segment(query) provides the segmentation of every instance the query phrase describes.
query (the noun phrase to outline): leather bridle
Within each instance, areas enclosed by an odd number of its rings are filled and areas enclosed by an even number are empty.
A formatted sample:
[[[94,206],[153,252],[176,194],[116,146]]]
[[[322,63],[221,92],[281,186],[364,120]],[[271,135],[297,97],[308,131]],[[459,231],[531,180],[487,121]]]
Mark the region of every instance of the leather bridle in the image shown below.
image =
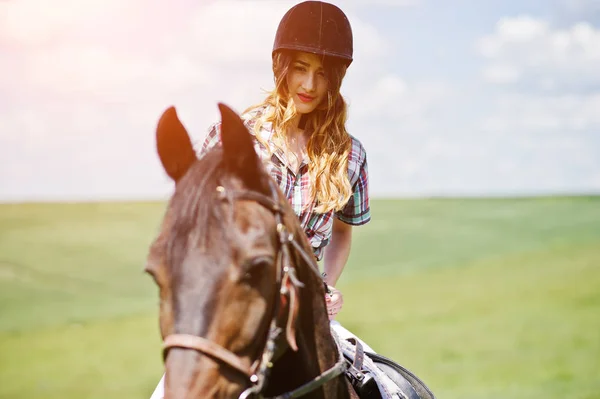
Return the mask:
[[[181,348],[195,350],[227,365],[239,372],[250,381],[250,387],[243,391],[238,399],[247,399],[253,395],[260,398],[274,360],[275,354],[280,355],[287,349],[277,345],[286,340],[280,340],[283,330],[277,323],[281,302],[279,298],[275,298],[273,315],[271,319],[267,340],[262,354],[251,364],[232,352],[217,344],[203,337],[187,334],[172,334],[165,337],[163,344],[163,355],[165,359],[170,348]],[[276,284],[278,288],[275,295],[291,295],[287,287],[290,283],[297,288],[304,287],[303,283],[296,277],[296,270],[291,259],[291,253],[292,249],[304,259],[314,273],[321,278],[318,267],[312,254],[308,254],[288,229],[283,222],[284,207],[277,202],[277,190],[274,182],[269,181],[271,197],[252,191],[233,191],[228,194],[222,185],[215,188],[220,199],[224,200],[228,198],[256,201],[274,214],[276,222],[279,244],[280,263],[276,268]],[[340,350],[338,350],[338,360],[335,365],[310,381],[293,390],[271,399],[297,398],[319,387],[342,374],[347,370],[347,364]],[[289,308],[288,326],[293,316],[291,308]],[[287,303],[292,307],[289,299]]]

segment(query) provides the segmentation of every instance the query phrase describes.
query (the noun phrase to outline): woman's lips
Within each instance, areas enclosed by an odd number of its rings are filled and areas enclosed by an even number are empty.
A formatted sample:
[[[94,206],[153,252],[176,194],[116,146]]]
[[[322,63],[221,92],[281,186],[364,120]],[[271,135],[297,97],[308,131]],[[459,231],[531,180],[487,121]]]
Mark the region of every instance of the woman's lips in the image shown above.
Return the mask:
[[[314,97],[309,96],[307,95],[301,94],[297,94],[297,95],[301,101],[306,103],[310,102],[314,100]]]

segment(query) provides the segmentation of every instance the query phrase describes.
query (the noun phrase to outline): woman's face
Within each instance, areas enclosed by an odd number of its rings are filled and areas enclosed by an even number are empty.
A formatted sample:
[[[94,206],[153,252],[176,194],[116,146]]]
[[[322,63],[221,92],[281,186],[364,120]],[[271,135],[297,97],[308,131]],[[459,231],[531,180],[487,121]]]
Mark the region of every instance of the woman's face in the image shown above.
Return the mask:
[[[289,93],[293,100],[298,113],[302,114],[306,114],[311,112],[320,105],[327,95],[328,83],[325,75],[320,57],[311,53],[298,52],[294,55],[286,80]]]

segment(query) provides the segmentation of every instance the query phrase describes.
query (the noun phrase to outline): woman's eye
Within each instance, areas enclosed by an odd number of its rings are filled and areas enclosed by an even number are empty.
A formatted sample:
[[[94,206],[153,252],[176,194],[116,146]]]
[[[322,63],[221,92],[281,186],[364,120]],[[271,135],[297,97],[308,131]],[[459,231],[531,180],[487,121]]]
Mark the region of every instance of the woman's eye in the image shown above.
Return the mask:
[[[297,71],[301,72],[305,72],[307,70],[304,67],[300,66],[296,66],[293,68]]]

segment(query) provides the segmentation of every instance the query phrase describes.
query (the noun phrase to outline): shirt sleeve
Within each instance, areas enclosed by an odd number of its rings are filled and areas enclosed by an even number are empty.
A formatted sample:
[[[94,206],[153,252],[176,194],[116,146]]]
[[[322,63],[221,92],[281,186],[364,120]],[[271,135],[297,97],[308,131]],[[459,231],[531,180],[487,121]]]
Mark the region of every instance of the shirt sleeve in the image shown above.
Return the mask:
[[[203,141],[199,140],[194,143],[194,149],[198,158],[200,158],[206,154],[209,150],[216,146],[221,145],[220,138],[220,122],[214,124],[209,127],[207,135]]]
[[[200,158],[206,154],[210,150],[214,147],[221,145],[221,121],[211,124],[208,130],[208,133],[204,140],[198,140],[193,143],[194,150],[198,158]],[[252,135],[252,125],[256,117],[261,115],[257,111],[253,111],[242,115],[241,116],[247,129]]]
[[[370,221],[371,217],[370,208],[370,202],[368,190],[369,189],[368,180],[368,168],[366,154],[360,166],[357,176],[357,178],[353,185],[353,192],[346,205],[341,210],[336,212],[336,217],[340,220],[351,225],[363,225]]]

